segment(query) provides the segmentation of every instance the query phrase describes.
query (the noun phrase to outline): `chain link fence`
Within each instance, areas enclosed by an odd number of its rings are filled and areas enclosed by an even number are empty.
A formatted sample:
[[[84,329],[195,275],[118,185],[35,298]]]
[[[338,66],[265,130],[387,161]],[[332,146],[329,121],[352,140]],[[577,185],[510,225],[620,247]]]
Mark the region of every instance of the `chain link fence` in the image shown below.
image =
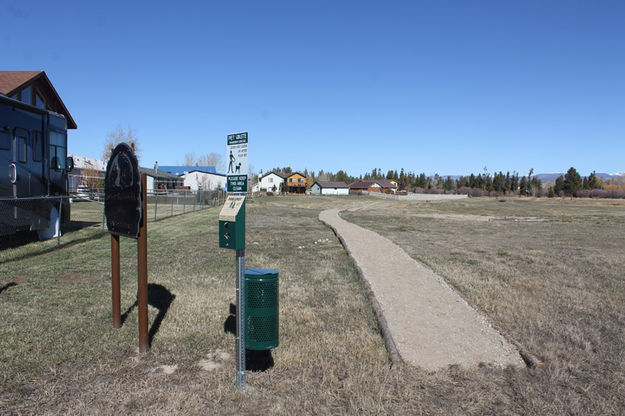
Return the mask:
[[[83,192],[69,196],[60,196],[32,198],[0,198],[0,238],[10,238],[20,232],[36,231],[40,239],[57,238],[57,245],[61,245],[63,233],[67,234],[85,228],[93,228],[105,233],[106,229],[104,210],[104,194],[93,188],[89,193]],[[148,222],[156,221],[161,219],[193,212],[216,206],[222,205],[228,194],[222,190],[207,191],[174,190],[147,193],[147,218]],[[60,222],[62,233],[58,233]]]

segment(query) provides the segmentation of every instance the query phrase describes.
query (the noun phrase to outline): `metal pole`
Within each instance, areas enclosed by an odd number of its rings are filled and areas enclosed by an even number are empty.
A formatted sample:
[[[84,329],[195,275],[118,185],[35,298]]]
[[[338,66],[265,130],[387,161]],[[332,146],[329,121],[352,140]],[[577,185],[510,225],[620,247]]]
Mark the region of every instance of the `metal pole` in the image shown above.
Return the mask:
[[[105,212],[104,205],[102,205],[102,230],[104,233],[105,229]]]
[[[158,194],[156,193],[154,193],[155,203],[155,208],[154,221],[156,221],[157,217],[158,198]]]
[[[246,385],[246,376],[245,372],[246,368],[245,347],[245,288],[244,284],[245,262],[245,249],[240,250],[236,250],[236,273],[237,277],[236,286],[236,315],[237,319],[236,326],[236,385],[240,390],[245,389]]]
[[[183,214],[186,213],[186,189],[183,193]]]
[[[111,234],[112,270],[112,303],[113,325],[114,328],[121,328],[121,315],[120,286],[120,242],[119,235]]]
[[[138,268],[138,291],[137,295],[138,301],[139,349],[141,353],[145,352],[149,349],[148,330],[148,310],[147,277],[147,197],[146,193],[147,181],[147,174],[141,174],[142,196],[142,216],[140,232],[137,242]]]
[[[171,206],[171,215],[169,216],[173,216],[174,199],[174,194],[172,193],[170,194]]]
[[[193,192],[191,193],[193,196],[193,203],[194,201],[193,208],[193,212],[195,212],[196,208],[196,200],[198,196],[199,195],[195,194]]]

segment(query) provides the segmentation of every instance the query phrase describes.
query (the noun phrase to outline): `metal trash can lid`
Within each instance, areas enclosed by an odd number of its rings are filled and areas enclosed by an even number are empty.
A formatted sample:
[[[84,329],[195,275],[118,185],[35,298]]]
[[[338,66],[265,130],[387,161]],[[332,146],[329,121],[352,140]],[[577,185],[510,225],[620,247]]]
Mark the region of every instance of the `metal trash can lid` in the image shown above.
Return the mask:
[[[248,276],[261,276],[276,275],[280,274],[278,270],[271,269],[249,268],[245,270],[245,275]]]

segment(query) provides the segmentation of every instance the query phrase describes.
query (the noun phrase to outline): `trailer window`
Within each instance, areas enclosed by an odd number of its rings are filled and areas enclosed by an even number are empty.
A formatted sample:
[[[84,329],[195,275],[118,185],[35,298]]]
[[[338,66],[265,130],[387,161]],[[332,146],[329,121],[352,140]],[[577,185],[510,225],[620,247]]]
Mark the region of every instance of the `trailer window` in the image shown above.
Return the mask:
[[[36,107],[43,109],[45,109],[46,108],[44,99],[42,98],[38,92],[36,93],[35,94],[35,103]]]
[[[66,169],[66,143],[65,134],[60,132],[52,131],[50,133],[50,168],[58,170]]]
[[[10,150],[11,146],[11,138],[9,133],[5,131],[0,131],[0,149],[5,150]]]
[[[41,139],[41,132],[37,131],[33,131],[33,147],[32,156],[34,161],[39,162],[42,160],[43,147]]]
[[[18,161],[23,163],[27,161],[27,154],[26,149],[27,145],[27,141],[26,137],[20,136],[17,137],[18,147]]]
[[[31,104],[31,89],[32,88],[28,87],[21,91],[21,101],[28,104]]]

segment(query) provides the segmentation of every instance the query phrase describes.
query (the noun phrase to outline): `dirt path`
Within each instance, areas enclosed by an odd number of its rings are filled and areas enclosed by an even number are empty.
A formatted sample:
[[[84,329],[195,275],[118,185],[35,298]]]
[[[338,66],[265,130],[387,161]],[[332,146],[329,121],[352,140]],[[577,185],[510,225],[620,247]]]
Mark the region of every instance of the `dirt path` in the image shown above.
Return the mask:
[[[465,367],[476,366],[482,362],[500,366],[525,366],[517,349],[505,340],[503,336],[490,326],[487,320],[469,305],[437,275],[430,269],[413,259],[397,245],[376,233],[343,220],[339,216],[339,208],[320,212],[319,219],[333,228],[340,238],[370,287],[379,306],[396,350],[404,361],[432,371],[456,364]]]

